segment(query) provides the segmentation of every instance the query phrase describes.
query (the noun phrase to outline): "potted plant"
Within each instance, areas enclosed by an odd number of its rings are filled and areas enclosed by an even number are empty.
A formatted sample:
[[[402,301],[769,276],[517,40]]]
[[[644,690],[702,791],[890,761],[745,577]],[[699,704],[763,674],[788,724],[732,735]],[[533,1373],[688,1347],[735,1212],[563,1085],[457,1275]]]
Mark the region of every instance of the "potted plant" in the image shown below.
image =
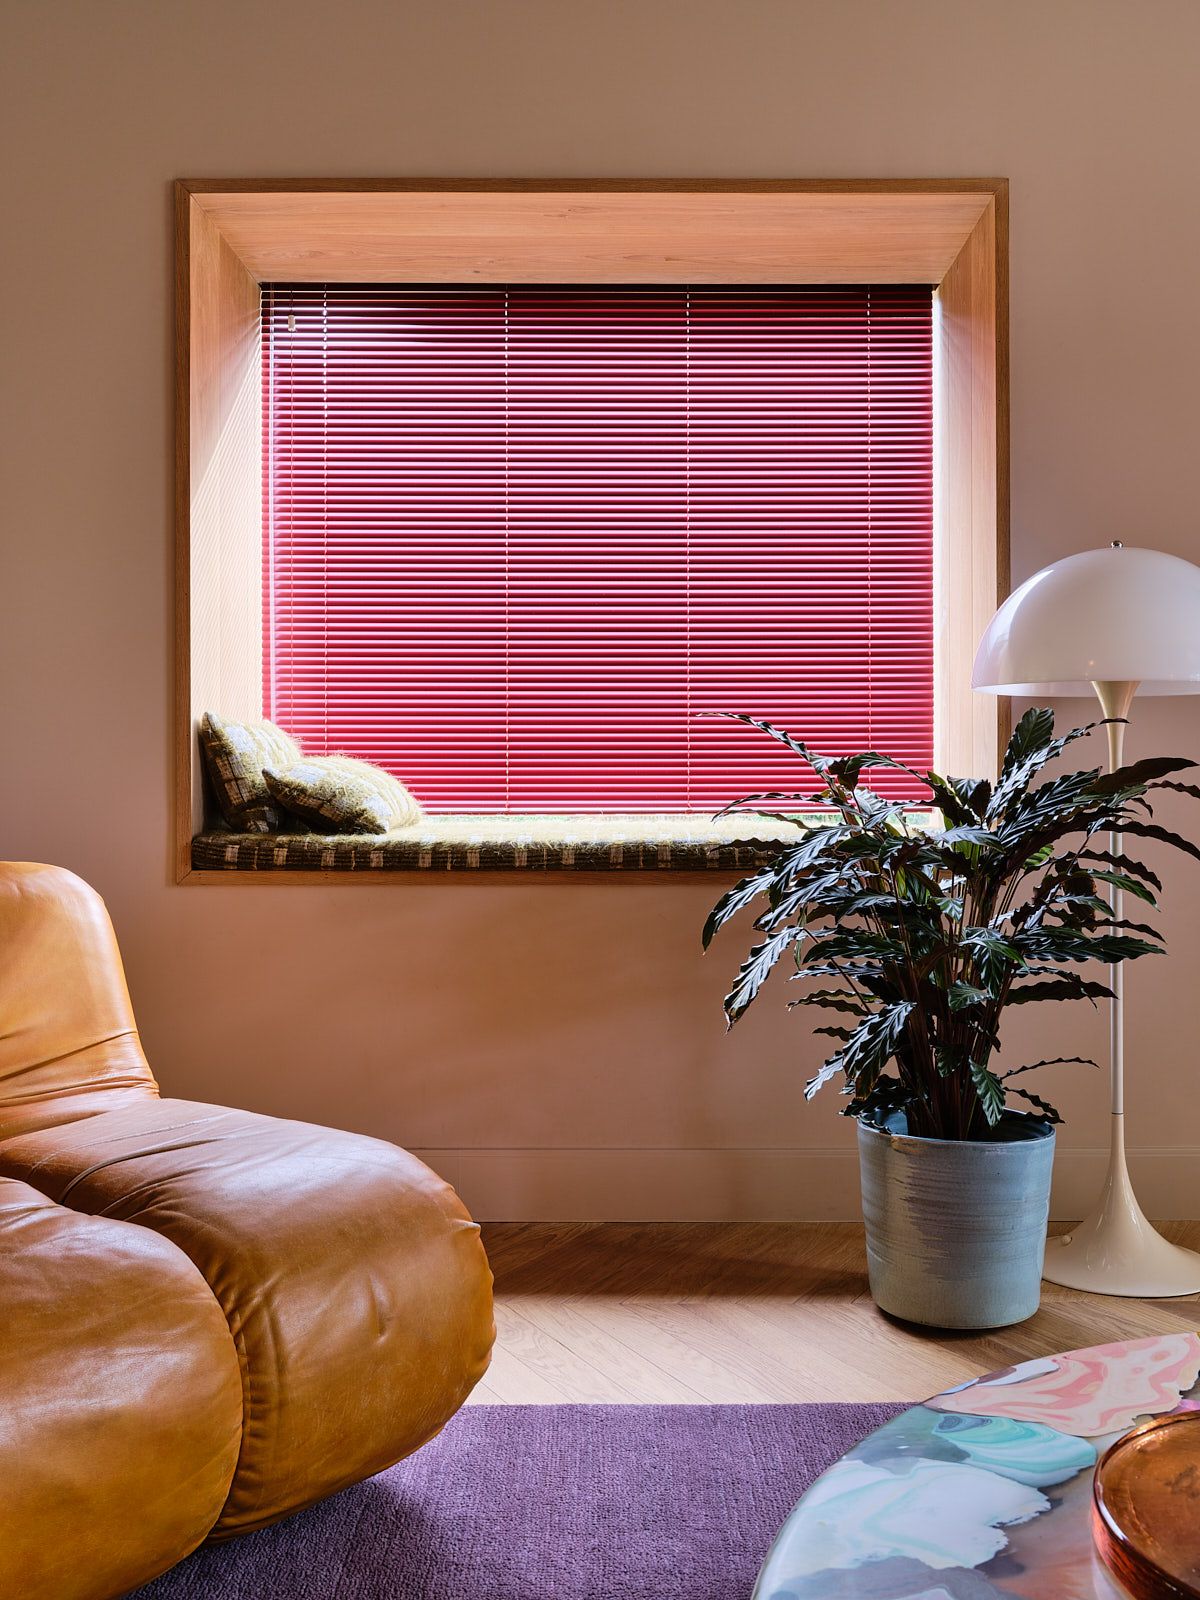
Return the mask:
[[[1043,767],[1099,723],[1055,737],[1052,712],[1033,708],[1015,727],[997,782],[922,774],[875,752],[827,759],[772,724],[747,716],[735,717],[780,741],[816,771],[816,791],[751,795],[725,809],[795,821],[800,837],[723,895],[706,921],[703,945],[742,908],[757,906],[756,941],[724,1002],[730,1026],[742,1016],[782,959],[801,988],[789,1005],[832,1011],[833,1019],[815,1031],[836,1041],[833,1052],[805,1088],[806,1099],[839,1076],[848,1102],[843,1113],[857,1119],[871,1291],[880,1308],[908,1320],[944,1327],[995,1327],[1022,1320],[1038,1305],[1057,1111],[1028,1085],[1027,1072],[1077,1056],[999,1067],[1001,1019],[1011,1006],[1111,996],[1109,985],[1081,973],[1089,962],[1116,963],[1163,951],[1161,936],[1146,924],[1115,916],[1108,895],[1117,888],[1156,910],[1160,879],[1110,834],[1153,839],[1200,857],[1197,846],[1154,823],[1149,793],[1166,787],[1200,797],[1200,790],[1170,776],[1195,764],[1179,758],[1143,759],[1104,775],[1098,768],[1044,776]],[[933,816],[913,816],[913,803],[886,800],[859,782],[871,768],[898,768],[929,789]],[[825,814],[796,815],[796,803]]]

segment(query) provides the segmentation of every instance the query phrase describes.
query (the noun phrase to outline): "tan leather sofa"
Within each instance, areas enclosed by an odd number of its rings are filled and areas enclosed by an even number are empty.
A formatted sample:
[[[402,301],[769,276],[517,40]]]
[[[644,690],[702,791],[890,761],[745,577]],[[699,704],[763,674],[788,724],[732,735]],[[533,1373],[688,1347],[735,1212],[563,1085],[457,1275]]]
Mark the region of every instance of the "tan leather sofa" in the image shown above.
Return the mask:
[[[491,1279],[478,1231],[451,1190],[410,1154],[378,1140],[211,1105],[162,1098],[140,1047],[112,928],[100,897],[76,876],[52,866],[0,864],[0,1595],[30,1600],[98,1600],[122,1594],[176,1562],[200,1543],[265,1526],[387,1466],[425,1443],[455,1411],[486,1368],[492,1339]]]

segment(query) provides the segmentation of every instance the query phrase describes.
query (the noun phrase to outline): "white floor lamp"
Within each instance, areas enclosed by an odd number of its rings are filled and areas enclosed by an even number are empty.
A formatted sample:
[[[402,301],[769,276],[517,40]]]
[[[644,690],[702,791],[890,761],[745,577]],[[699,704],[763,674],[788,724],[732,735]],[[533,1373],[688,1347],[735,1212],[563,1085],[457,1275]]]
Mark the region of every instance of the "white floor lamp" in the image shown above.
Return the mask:
[[[1126,718],[1135,694],[1168,695],[1200,693],[1200,567],[1165,553],[1116,545],[1073,555],[1042,569],[1020,586],[998,610],[980,643],[971,680],[978,691],[1024,696],[1085,694],[1094,689],[1106,717]],[[1111,1130],[1110,1162],[1098,1207],[1069,1235],[1048,1239],[1043,1276],[1053,1282],[1098,1293],[1144,1297],[1169,1297],[1200,1291],[1200,1254],[1170,1244],[1149,1224],[1134,1195],[1126,1163],[1124,1131],[1123,967],[1110,968]],[[1110,770],[1121,763],[1124,722],[1107,727]],[[1111,891],[1116,916],[1121,914],[1121,892]]]

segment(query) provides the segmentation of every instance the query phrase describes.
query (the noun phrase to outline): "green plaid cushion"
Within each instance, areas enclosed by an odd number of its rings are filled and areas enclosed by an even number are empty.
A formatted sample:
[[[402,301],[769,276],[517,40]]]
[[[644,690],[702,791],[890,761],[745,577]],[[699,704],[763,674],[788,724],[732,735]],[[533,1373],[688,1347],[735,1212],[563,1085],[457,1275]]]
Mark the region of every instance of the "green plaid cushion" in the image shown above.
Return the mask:
[[[289,813],[319,832],[342,834],[385,834],[420,820],[424,814],[419,804],[398,779],[378,768],[352,758],[336,755],[323,757],[305,757],[281,771],[274,765],[264,769],[263,778],[271,796]]]
[[[268,763],[275,767],[287,767],[302,758],[299,746],[287,733],[269,721],[234,722],[207,711],[200,722],[199,736],[204,758],[222,816],[232,830],[245,833],[276,833],[286,821],[278,805],[273,801],[264,780],[263,769]]]

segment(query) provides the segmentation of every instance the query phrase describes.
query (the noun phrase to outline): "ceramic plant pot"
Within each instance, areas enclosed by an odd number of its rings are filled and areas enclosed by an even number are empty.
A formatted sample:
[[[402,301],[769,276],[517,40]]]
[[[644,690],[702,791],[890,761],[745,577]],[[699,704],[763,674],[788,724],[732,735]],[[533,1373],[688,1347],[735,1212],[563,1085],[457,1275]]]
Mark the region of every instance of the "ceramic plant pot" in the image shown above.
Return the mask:
[[[1054,1127],[1035,1118],[1007,1112],[987,1141],[951,1141],[909,1136],[904,1112],[895,1112],[880,1127],[859,1119],[858,1138],[870,1289],[881,1310],[908,1321],[945,1328],[994,1328],[1021,1322],[1038,1309],[1055,1139]]]

